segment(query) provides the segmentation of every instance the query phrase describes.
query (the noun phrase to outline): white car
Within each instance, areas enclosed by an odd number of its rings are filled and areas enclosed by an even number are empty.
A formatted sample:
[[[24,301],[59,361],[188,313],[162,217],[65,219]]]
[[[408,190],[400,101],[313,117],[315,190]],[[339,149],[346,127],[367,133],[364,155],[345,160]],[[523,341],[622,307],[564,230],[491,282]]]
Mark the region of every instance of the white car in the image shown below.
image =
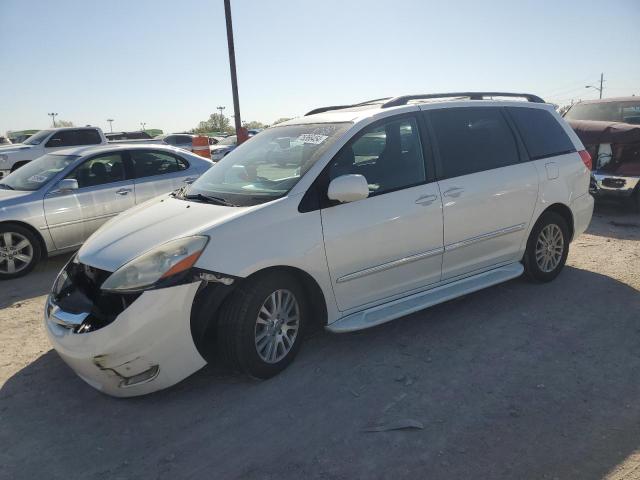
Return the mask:
[[[59,275],[49,296],[44,320],[49,339],[62,358],[90,385],[112,396],[135,396],[171,386],[201,368],[217,354],[238,369],[260,379],[276,375],[292,361],[310,324],[319,324],[334,332],[349,332],[378,325],[441,302],[523,275],[539,282],[550,281],[559,274],[567,257],[570,242],[588,228],[594,204],[589,192],[590,158],[577,137],[550,105],[532,95],[503,94],[494,92],[404,96],[339,107],[327,107],[268,129],[236,149],[187,188],[125,212],[97,231]],[[521,96],[530,101],[483,100],[488,97]],[[276,142],[279,150],[278,161],[268,160]],[[285,148],[287,140],[304,148]],[[281,162],[284,151],[296,157]]]
[[[43,155],[72,147],[106,145],[107,140],[101,129],[96,127],[65,127],[43,130],[39,131],[31,136],[22,143],[0,146],[0,178],[5,177],[29,162]]]

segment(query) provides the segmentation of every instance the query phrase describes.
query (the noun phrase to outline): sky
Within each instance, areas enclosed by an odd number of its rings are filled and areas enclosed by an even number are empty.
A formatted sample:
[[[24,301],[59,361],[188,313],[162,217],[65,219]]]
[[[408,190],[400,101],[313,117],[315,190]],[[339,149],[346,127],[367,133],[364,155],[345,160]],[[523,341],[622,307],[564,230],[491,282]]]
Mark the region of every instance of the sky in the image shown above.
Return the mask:
[[[315,107],[404,94],[479,90],[531,92],[560,105],[575,99],[597,98],[598,91],[584,88],[586,84],[596,85],[604,71],[604,97],[640,94],[640,0],[522,0],[435,0],[231,0],[242,120],[269,123],[280,117],[296,117]],[[113,131],[140,129],[140,123],[169,132],[189,130],[223,105],[227,116],[233,113],[223,0],[29,0],[0,0],[0,131],[45,128],[51,125],[49,111],[77,125],[97,125],[108,131],[107,118],[114,118]]]

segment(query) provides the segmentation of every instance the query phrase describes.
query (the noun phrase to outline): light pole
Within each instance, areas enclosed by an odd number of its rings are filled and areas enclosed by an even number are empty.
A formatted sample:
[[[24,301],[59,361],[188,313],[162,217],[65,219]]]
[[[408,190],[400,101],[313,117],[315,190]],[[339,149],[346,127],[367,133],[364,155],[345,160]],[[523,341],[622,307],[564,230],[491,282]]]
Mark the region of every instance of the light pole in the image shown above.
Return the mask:
[[[223,123],[223,119],[224,117],[223,114],[223,110],[227,107],[223,106],[219,106],[215,108],[220,111],[220,121],[219,128],[222,132]]]
[[[114,132],[113,131],[112,126],[112,122],[115,120],[113,119],[107,119],[107,122],[109,122],[110,128],[110,133]]]
[[[48,117],[49,115],[52,119],[52,125],[54,129],[56,127],[55,120],[55,116],[59,115],[57,114],[59,113],[55,113],[51,112],[53,113],[48,113]]]
[[[599,88],[595,86],[589,85],[585,86],[585,88],[592,88],[598,91],[599,93],[599,98],[602,99],[603,85],[604,80],[603,77],[603,73],[601,73],[600,82],[600,86]]]
[[[141,128],[142,126],[142,131],[146,131],[145,130],[146,123],[144,122],[140,122]]]

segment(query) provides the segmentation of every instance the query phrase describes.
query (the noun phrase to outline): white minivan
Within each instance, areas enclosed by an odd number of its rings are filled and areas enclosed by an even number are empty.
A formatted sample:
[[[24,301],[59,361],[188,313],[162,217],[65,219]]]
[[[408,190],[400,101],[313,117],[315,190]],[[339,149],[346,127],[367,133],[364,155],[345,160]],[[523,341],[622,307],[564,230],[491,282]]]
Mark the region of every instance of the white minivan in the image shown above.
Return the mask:
[[[307,329],[315,323],[335,332],[349,332],[378,325],[441,302],[523,275],[535,281],[548,282],[559,274],[567,257],[570,242],[588,228],[594,204],[588,192],[591,160],[580,141],[550,105],[533,95],[492,92],[464,92],[395,97],[351,105],[319,108],[302,117],[274,126],[244,143],[189,186],[126,211],[95,232],[57,277],[45,307],[45,327],[51,342],[66,363],[90,385],[112,396],[134,396],[165,388],[189,376],[217,356],[254,377],[269,378],[283,369],[294,359]]]

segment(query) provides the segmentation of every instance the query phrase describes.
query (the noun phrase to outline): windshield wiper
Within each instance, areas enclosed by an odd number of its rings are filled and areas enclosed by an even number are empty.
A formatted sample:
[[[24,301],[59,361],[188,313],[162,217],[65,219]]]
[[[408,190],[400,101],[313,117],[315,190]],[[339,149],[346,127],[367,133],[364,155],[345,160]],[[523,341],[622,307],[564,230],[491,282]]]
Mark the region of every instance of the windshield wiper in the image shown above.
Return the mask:
[[[2,183],[0,183],[0,188],[3,188],[9,190],[15,190],[14,188],[6,184]]]
[[[182,199],[195,200],[210,203],[231,207],[238,207],[238,205],[233,204],[223,199],[223,198],[198,193],[196,194],[191,194],[183,195]]]

